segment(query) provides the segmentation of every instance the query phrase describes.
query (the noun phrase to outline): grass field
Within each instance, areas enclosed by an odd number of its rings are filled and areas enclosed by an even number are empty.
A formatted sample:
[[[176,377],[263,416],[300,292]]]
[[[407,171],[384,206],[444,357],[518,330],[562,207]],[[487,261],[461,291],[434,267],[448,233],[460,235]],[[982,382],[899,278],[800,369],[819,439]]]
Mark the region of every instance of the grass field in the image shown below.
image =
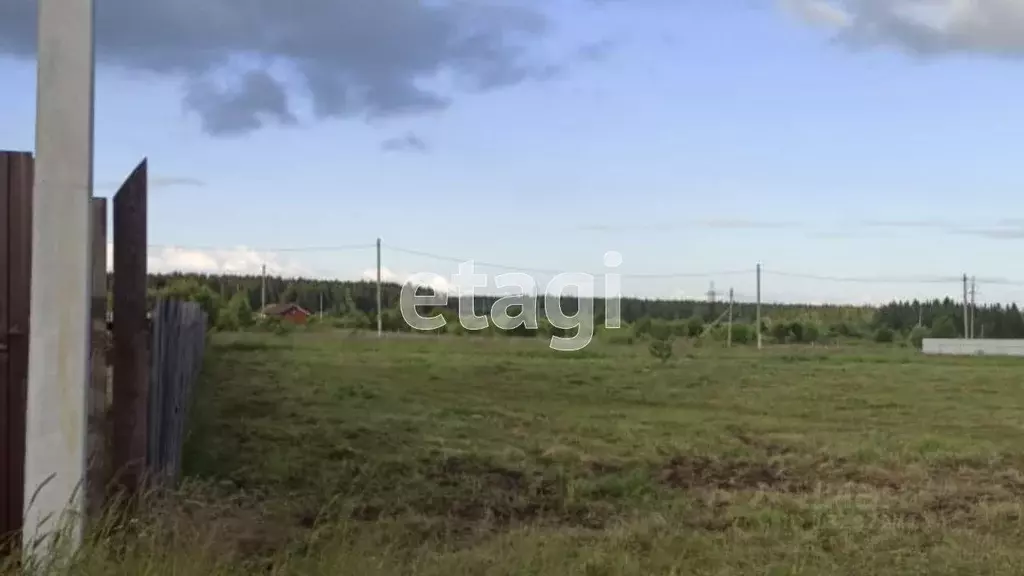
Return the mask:
[[[121,573],[251,573],[255,570],[301,574],[533,574],[537,575],[666,574],[1024,574],[1024,362],[1010,358],[927,358],[912,350],[879,348],[680,349],[666,366],[650,358],[645,346],[597,345],[574,355],[549,351],[541,340],[452,338],[358,339],[339,333],[300,333],[287,336],[244,334],[217,336],[207,363],[186,455],[187,474],[203,482],[185,490],[133,541]]]

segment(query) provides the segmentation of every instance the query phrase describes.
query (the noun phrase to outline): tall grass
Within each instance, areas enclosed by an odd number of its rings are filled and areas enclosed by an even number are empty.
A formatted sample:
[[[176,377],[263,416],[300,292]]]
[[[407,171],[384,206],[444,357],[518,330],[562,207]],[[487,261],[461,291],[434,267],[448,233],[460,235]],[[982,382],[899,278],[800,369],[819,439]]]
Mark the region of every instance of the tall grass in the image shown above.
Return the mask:
[[[790,347],[758,351],[709,347],[676,354],[663,365],[640,346],[597,346],[578,356],[550,352],[543,344],[492,339],[364,339],[328,332],[285,335],[220,335],[213,344],[187,444],[186,481],[173,491],[148,493],[135,511],[117,505],[89,529],[80,551],[39,574],[320,574],[387,575],[814,574],[1024,574],[1024,449],[1022,363],[1005,359],[923,358],[911,350],[859,347],[855,350]]]

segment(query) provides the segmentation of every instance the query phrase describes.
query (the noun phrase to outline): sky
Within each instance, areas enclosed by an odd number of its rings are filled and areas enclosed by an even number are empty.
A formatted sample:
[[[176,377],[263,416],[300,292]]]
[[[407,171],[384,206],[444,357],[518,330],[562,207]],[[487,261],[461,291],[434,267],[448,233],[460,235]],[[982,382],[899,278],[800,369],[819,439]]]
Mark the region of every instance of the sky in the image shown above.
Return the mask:
[[[728,298],[749,302],[756,295],[759,262],[763,300],[854,303],[904,298],[962,297],[962,274],[975,277],[978,302],[1024,302],[1024,271],[1015,264],[1024,247],[1024,187],[1018,144],[1024,129],[1024,0],[714,0],[433,0],[311,0],[297,4],[272,0],[105,0],[96,3],[95,194],[109,197],[142,157],[149,159],[149,269],[259,273],[353,279],[374,275],[378,237],[385,279],[403,280],[420,271],[438,273],[440,286],[469,258],[491,279],[512,269],[533,275],[541,291],[556,272],[620,273],[623,294],[657,298]],[[34,1],[6,0],[0,7],[0,149],[30,150],[34,147],[35,75]],[[608,251],[620,253],[620,267],[603,266]]]

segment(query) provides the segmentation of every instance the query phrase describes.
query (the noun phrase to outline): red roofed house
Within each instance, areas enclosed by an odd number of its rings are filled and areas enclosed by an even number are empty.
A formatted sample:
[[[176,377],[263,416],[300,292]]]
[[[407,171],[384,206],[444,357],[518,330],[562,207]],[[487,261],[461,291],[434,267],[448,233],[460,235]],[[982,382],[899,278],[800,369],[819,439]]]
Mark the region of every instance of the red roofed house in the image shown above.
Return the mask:
[[[263,309],[262,315],[268,317],[276,317],[294,324],[305,324],[311,315],[311,313],[295,303],[281,303],[269,305]]]

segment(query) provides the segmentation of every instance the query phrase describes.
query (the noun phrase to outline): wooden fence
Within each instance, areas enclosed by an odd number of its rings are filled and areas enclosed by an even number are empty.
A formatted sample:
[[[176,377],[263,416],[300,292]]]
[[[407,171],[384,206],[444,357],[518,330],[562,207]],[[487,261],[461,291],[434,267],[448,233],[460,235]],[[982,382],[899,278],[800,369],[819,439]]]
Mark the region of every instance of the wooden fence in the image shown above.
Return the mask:
[[[87,389],[88,467],[84,493],[90,515],[98,514],[113,488],[130,496],[142,490],[147,478],[176,479],[180,473],[181,454],[190,395],[201,366],[205,341],[206,318],[197,304],[162,300],[151,312],[147,306],[147,162],[142,160],[113,198],[113,310],[107,310],[107,199],[92,199],[92,308],[91,378]],[[31,235],[33,163],[32,153],[0,151],[0,364],[0,555],[18,545],[23,514],[26,399],[28,369],[29,301],[31,290]]]
[[[20,530],[23,510],[25,433],[28,363],[30,283],[33,159],[31,154],[0,152],[0,265],[0,534],[0,547],[9,543],[8,536]]]
[[[199,376],[205,349],[205,338],[207,327],[207,316],[196,303],[159,299],[152,313],[152,327],[149,400],[147,468],[157,481],[174,483],[180,477],[182,449],[186,431],[187,416],[193,388]]]

